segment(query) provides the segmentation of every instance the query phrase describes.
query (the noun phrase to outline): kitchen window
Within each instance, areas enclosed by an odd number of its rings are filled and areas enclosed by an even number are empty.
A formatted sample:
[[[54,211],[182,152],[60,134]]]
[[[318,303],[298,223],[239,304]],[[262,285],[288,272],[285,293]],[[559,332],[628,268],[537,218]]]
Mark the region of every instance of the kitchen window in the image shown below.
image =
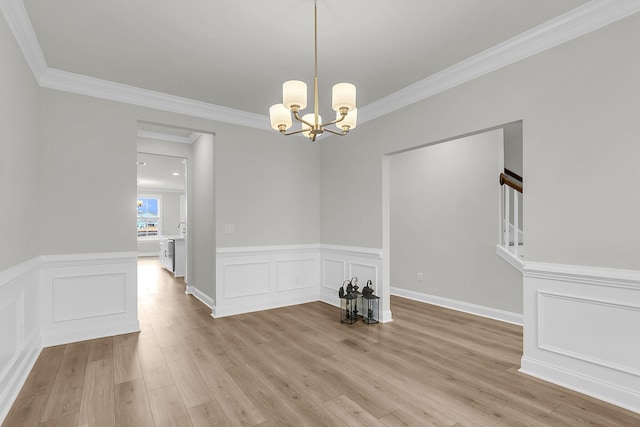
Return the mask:
[[[137,236],[139,240],[153,240],[157,239],[161,228],[161,196],[151,195],[138,195],[137,202]]]

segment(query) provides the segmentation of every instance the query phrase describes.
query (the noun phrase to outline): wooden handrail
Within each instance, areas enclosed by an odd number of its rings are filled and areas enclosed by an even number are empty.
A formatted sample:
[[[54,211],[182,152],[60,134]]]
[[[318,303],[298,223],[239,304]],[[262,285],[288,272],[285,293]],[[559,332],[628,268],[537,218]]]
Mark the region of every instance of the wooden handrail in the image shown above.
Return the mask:
[[[504,173],[509,176],[513,178],[522,183],[523,182],[523,178],[519,175],[512,171],[506,168],[504,168]]]
[[[500,184],[503,185],[507,185],[517,191],[521,193],[523,192],[523,187],[522,185],[515,182],[508,176],[503,173],[501,173],[499,179]]]

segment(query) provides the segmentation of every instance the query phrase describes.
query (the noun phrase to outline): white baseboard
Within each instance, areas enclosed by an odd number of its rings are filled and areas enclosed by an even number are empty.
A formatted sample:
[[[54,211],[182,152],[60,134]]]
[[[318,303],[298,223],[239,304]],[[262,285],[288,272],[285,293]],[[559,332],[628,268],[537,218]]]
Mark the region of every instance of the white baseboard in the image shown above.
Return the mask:
[[[155,252],[137,252],[137,256],[138,258],[145,257],[154,257],[158,258],[159,256],[158,252],[157,251]]]
[[[640,322],[640,271],[538,263],[524,263],[524,349],[521,372],[526,373],[614,404],[640,413],[640,341],[638,337],[638,326]]]
[[[522,326],[523,322],[523,317],[519,314],[497,309],[446,298],[417,292],[394,287],[391,287],[391,294],[397,296],[447,308],[475,315]]]
[[[113,323],[103,326],[94,326],[86,328],[74,328],[69,331],[51,331],[44,334],[42,338],[44,347],[59,345],[88,340],[124,334],[140,332],[140,328],[138,320],[133,322],[120,324]]]
[[[34,334],[30,341],[31,342],[22,353],[16,364],[10,369],[11,375],[4,384],[4,388],[0,393],[0,425],[8,414],[20,391],[24,385],[40,354],[42,349],[40,342],[39,334]]]
[[[521,359],[521,366],[519,372],[538,378],[604,401],[640,414],[640,391],[622,387],[575,371],[563,368],[525,357]]]
[[[214,300],[206,294],[197,288],[193,286],[187,285],[185,293],[193,296],[200,301],[209,308],[212,309],[214,308]]]

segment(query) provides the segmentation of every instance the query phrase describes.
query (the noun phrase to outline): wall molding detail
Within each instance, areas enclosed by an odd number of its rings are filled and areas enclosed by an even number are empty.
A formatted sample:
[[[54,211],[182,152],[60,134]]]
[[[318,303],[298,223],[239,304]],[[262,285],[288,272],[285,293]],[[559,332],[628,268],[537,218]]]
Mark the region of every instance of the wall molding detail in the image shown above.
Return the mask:
[[[375,286],[381,286],[381,249],[315,244],[217,248],[216,294],[215,305],[212,309],[212,317],[220,317],[316,301],[321,301],[335,306],[339,305],[337,291],[344,281],[354,276],[358,276],[360,287],[364,286],[367,280],[372,280]]]
[[[0,272],[0,347],[2,351],[0,355],[0,424],[7,415],[20,390],[24,384],[42,348],[39,321],[40,312],[38,301],[40,258],[36,257]]]
[[[104,253],[49,255],[41,257],[39,299],[40,297],[40,327],[43,345],[48,346],[139,331],[137,311],[137,254],[133,252],[119,252],[117,253]]]
[[[199,289],[194,286],[188,285],[187,284],[185,294],[192,295],[206,306],[211,309],[213,309],[215,305],[213,299]]]
[[[391,291],[392,295],[401,297],[454,310],[496,320],[522,326],[523,324],[523,318],[520,314],[497,309],[442,297],[403,289],[392,286]]]
[[[640,342],[637,338],[637,326],[640,322],[640,271],[539,263],[525,263],[524,274],[524,352],[522,360],[521,372],[538,377],[625,408],[640,413]]]
[[[569,41],[640,11],[640,0],[592,0],[525,32],[477,54],[435,74],[360,108],[359,119],[362,124],[380,117],[506,66]],[[40,86],[160,110],[265,130],[270,130],[268,116],[237,110],[222,106],[166,94],[51,68],[47,64],[24,5],[21,0],[0,0],[0,8],[24,56]]]

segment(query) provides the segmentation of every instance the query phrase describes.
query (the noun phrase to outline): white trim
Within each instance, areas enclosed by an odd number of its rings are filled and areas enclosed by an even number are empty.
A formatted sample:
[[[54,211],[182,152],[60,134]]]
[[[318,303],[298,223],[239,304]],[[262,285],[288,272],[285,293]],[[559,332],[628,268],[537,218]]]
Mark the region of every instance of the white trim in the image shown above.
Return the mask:
[[[450,67],[365,106],[359,109],[359,124],[365,123],[437,94],[541,52],[581,36],[640,11],[640,0],[593,0],[527,31],[464,60]]]
[[[496,248],[496,252],[498,256],[499,256],[508,263],[522,273],[523,269],[524,263],[522,259],[518,259],[515,254],[512,253],[501,245],[497,243]]]
[[[137,252],[137,256],[138,258],[143,257],[154,257],[158,258],[159,256],[159,252],[157,251],[153,252]]]
[[[268,116],[234,109],[222,106],[126,85],[55,69],[47,68],[39,78],[39,83],[43,87],[135,105],[196,117],[264,130],[270,129]]]
[[[635,412],[640,413],[640,392],[630,389],[574,371],[522,356],[520,372],[596,398],[615,405]]]
[[[138,138],[152,139],[164,141],[174,142],[186,144],[192,144],[203,134],[198,132],[193,132],[187,137],[165,133],[148,131],[140,129],[138,129],[137,134]]]
[[[140,332],[139,321],[134,322],[111,324],[106,326],[85,328],[71,331],[49,331],[43,335],[42,340],[44,348],[45,347],[70,343],[124,334]]]
[[[319,244],[301,244],[299,245],[285,245],[263,246],[239,247],[220,247],[215,250],[218,258],[234,257],[241,256],[254,256],[268,254],[300,253],[303,252],[317,252]]]
[[[640,11],[640,0],[593,0],[538,26],[400,90],[360,108],[359,120],[362,124],[501,68],[576,38]],[[0,7],[19,46],[40,86],[135,105],[264,130],[270,130],[269,121],[267,116],[130,86],[55,69],[48,67],[23,3],[18,0],[0,0]]]
[[[320,244],[318,246],[321,251],[323,251],[335,253],[339,253],[347,255],[355,255],[361,257],[371,257],[379,259],[383,258],[382,257],[382,249],[374,248],[359,247],[345,246],[334,245]]]
[[[39,257],[35,257],[17,265],[13,266],[6,270],[0,272],[0,289],[5,285],[31,271],[39,269],[42,263],[41,258]]]
[[[601,286],[632,289],[640,290],[640,271],[581,266],[543,263],[526,262],[523,269],[525,277],[536,278]]]
[[[45,269],[52,268],[71,267],[129,263],[137,264],[137,252],[111,252],[109,253],[93,253],[71,254],[49,255],[44,255],[40,257],[41,261],[41,268]]]
[[[557,264],[524,262],[524,315],[525,321],[522,364],[520,371],[640,413],[640,391],[637,386],[640,373],[636,362],[640,349],[636,336],[636,326],[640,311],[640,271]],[[584,335],[576,333],[575,322],[591,322],[604,328]],[[608,340],[606,344],[607,352],[600,351],[604,340]]]
[[[36,80],[39,82],[41,77],[48,68],[48,66],[25,8],[23,1],[17,0],[0,0],[0,7],[9,26]]]
[[[212,298],[197,288],[188,284],[186,287],[185,293],[193,296],[209,308],[213,310],[215,306],[213,298]]]
[[[0,424],[4,421],[33,368],[42,350],[39,333],[34,333],[29,340],[29,344],[24,347],[28,350],[22,356],[16,366],[12,367],[12,375],[8,382],[8,386],[4,390],[0,391]]]
[[[391,294],[397,296],[447,308],[487,318],[522,326],[523,324],[523,319],[522,315],[515,313],[465,302],[403,289],[395,287],[391,287]]]

